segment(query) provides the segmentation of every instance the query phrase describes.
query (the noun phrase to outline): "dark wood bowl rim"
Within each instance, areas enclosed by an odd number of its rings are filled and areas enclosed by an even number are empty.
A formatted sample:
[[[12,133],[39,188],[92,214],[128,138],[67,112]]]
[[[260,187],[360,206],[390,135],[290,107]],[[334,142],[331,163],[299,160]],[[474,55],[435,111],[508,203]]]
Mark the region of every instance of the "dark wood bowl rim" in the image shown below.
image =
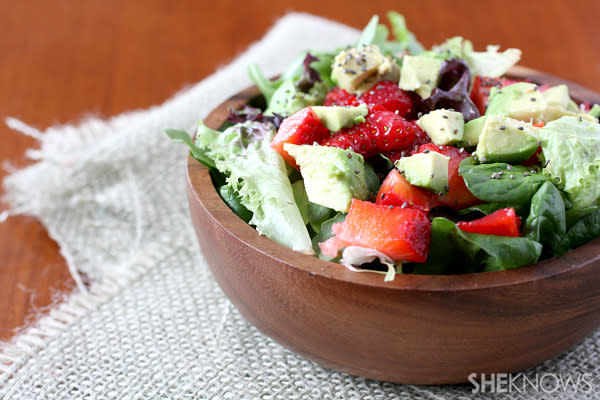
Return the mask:
[[[356,285],[363,285],[380,288],[384,290],[456,291],[480,290],[494,287],[524,284],[564,274],[570,274],[587,265],[600,262],[600,237],[567,254],[531,265],[509,270],[455,275],[425,275],[397,274],[393,282],[385,282],[381,274],[352,272],[342,265],[296,252],[263,236],[233,213],[221,199],[214,188],[207,168],[202,165],[190,156],[188,156],[186,172],[188,183],[196,197],[214,222],[231,235],[231,240],[239,240],[254,250],[289,266],[311,274]],[[507,75],[512,78],[529,79],[537,83],[547,83],[553,85],[564,83],[568,85],[571,96],[578,101],[584,101],[600,104],[600,95],[579,85],[547,74],[523,67],[513,67]],[[235,95],[215,108],[205,119],[205,123],[213,129],[218,129],[225,120],[230,107],[241,104],[258,95],[258,89],[253,86]],[[225,221],[217,216],[229,215]],[[209,187],[213,190],[202,190]],[[208,203],[215,207],[207,207]]]

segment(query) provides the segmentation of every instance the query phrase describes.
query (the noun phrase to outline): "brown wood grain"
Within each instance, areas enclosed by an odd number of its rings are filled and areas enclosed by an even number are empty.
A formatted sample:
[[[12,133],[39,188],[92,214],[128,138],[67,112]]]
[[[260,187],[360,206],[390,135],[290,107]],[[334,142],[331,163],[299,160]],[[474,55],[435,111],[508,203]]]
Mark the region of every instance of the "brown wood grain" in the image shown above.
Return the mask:
[[[559,76],[600,93],[600,34],[597,22],[600,11],[599,2],[550,0],[539,2],[508,0],[487,2],[459,1],[376,1],[349,3],[345,1],[233,1],[208,2],[204,1],[110,0],[73,1],[69,0],[30,0],[16,1],[0,0],[0,111],[2,117],[13,116],[41,129],[57,123],[75,122],[88,115],[111,116],[130,109],[143,108],[160,103],[184,87],[200,80],[231,60],[252,42],[259,39],[277,19],[289,11],[311,12],[360,28],[366,23],[372,14],[395,8],[406,16],[409,26],[427,47],[457,33],[470,38],[478,49],[489,42],[521,48],[524,53],[521,64]],[[29,217],[15,217],[0,225],[0,341],[10,338],[16,328],[55,298],[61,292],[74,287],[58,248],[39,222]],[[15,133],[0,123],[0,159],[21,167],[29,163],[23,155],[25,149],[36,146],[35,140]]]
[[[393,281],[385,282],[381,275],[355,273],[338,264],[295,252],[257,233],[226,206],[214,188],[208,169],[189,156],[187,174],[188,199],[195,229],[201,248],[213,275],[225,293],[247,319],[263,332],[290,349],[327,367],[373,379],[412,384],[441,384],[465,382],[472,371],[491,373],[515,372],[537,365],[566,351],[592,333],[600,324],[600,238],[562,256],[512,270],[458,275],[397,275]],[[527,79],[542,84],[568,84],[572,95],[582,101],[600,103],[600,94],[541,72],[516,66],[506,75],[517,80]],[[230,110],[249,102],[260,94],[256,87],[251,87],[219,105],[204,121],[208,126],[217,129],[225,122]]]

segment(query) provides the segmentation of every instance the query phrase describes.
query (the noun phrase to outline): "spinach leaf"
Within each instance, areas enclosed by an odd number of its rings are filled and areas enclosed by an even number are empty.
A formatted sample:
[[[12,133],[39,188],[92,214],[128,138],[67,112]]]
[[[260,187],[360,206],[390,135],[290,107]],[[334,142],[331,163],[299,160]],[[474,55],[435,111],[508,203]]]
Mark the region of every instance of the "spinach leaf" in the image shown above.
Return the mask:
[[[582,217],[569,229],[557,248],[554,255],[557,256],[565,253],[585,244],[595,238],[600,237],[600,208],[597,208]]]
[[[241,202],[241,198],[235,189],[229,185],[226,184],[219,187],[219,193],[224,202],[228,205],[231,210],[243,220],[247,223],[252,219],[253,213],[246,208]]]
[[[367,185],[369,193],[376,194],[380,187],[381,183],[374,169],[369,162],[365,162],[364,164],[366,180]]]
[[[481,200],[492,203],[506,203],[517,204],[528,203],[541,184],[551,179],[549,176],[538,172],[530,168],[520,165],[512,165],[505,163],[475,164],[473,157],[468,157],[461,162],[459,168],[459,173],[463,178],[468,188],[473,194],[473,195]]]
[[[346,214],[341,212],[337,212],[334,216],[324,221],[321,225],[319,231],[312,239],[312,243],[313,249],[316,255],[320,258],[326,260],[335,260],[321,254],[320,248],[318,244],[334,236],[331,230],[332,224],[342,222],[346,219]]]
[[[414,264],[414,273],[423,274],[450,274],[500,270],[509,269],[531,264],[537,261],[541,253],[542,248],[541,244],[528,238],[520,237],[508,237],[470,233],[462,231],[451,221],[442,217],[436,217],[432,223],[432,235],[429,254],[427,262],[423,264]]]
[[[551,256],[558,245],[561,241],[566,232],[566,222],[565,205],[559,190],[549,181],[543,183],[533,196],[531,202],[530,212],[523,226],[524,236],[543,244],[542,256],[545,257]]]

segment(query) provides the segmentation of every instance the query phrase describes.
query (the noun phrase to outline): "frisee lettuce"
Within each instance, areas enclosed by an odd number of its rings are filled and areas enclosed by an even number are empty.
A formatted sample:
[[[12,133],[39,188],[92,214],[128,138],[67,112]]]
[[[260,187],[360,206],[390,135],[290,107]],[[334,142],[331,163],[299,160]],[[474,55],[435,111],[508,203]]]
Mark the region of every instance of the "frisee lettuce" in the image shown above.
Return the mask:
[[[254,225],[258,232],[277,242],[302,253],[313,254],[311,239],[295,202],[285,163],[282,157],[269,146],[275,133],[274,124],[249,121],[230,127],[221,132],[212,129],[201,123],[199,124],[193,150],[202,154],[204,158],[209,159],[215,167],[225,175],[227,190],[232,190],[241,204],[253,214],[248,224]],[[189,145],[189,141],[181,140],[185,143]],[[181,139],[180,133],[176,138]]]

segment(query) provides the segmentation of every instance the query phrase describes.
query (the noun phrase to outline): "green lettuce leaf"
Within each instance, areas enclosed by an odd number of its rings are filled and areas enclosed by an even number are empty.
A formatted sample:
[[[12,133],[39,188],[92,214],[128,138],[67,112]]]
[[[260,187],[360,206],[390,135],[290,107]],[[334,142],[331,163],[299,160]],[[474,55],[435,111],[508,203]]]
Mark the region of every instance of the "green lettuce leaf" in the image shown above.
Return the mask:
[[[250,78],[262,93],[267,103],[270,101],[273,95],[283,82],[283,79],[279,78],[280,79],[271,80],[264,75],[260,69],[257,64],[253,64],[248,67],[248,73]]]
[[[388,40],[389,34],[388,28],[384,25],[379,23],[379,17],[376,15],[373,16],[362,32],[354,47],[359,47],[365,45],[377,45],[384,54],[398,55],[404,51],[408,51],[412,54],[419,54],[424,50],[423,46],[416,40],[415,35],[407,29],[404,17],[400,14],[395,12],[390,12],[387,14],[395,40]]]
[[[284,83],[289,87],[283,90],[289,90],[290,85],[295,90],[294,84],[299,80],[302,75],[304,65],[304,61],[308,52],[304,50],[300,55],[296,57],[285,72],[277,79],[271,80],[264,76],[258,65],[254,64],[249,66],[248,71],[250,78],[259,89],[269,104],[277,91]],[[342,49],[338,49],[333,51],[319,51],[309,53],[318,59],[310,63],[310,67],[317,71],[323,83],[322,86],[326,93],[329,88],[335,86],[330,77],[331,73],[331,67],[335,56]],[[290,98],[295,94],[293,93],[286,97]]]
[[[417,55],[424,51],[424,48],[420,42],[419,43],[414,34],[408,30],[404,17],[396,12],[392,11],[387,13],[387,16],[395,39],[403,48],[407,50],[413,55]]]
[[[318,59],[310,63],[310,67],[317,71],[322,81],[326,83],[329,87],[333,87],[334,83],[330,77],[333,63],[335,56],[343,49],[339,49],[327,52],[325,51],[311,51],[310,54]],[[303,69],[304,60],[308,52],[304,51],[295,59],[281,77],[282,80],[289,80],[296,81],[301,77]]]
[[[186,145],[190,148],[190,153],[194,158],[207,167],[211,168],[215,167],[214,163],[210,157],[206,155],[206,151],[202,149],[195,145],[194,141],[191,137],[186,131],[167,128],[165,132],[169,138],[173,140],[178,141]]]
[[[488,45],[485,52],[476,52],[473,48],[472,42],[457,36],[446,40],[447,41],[434,47],[429,51],[423,54],[427,56],[446,60],[454,58],[464,59],[469,67],[472,76],[499,77],[505,73],[520,60],[521,54],[521,50],[513,48],[509,48],[502,52],[498,52],[499,46],[493,45]]]
[[[543,169],[553,177],[557,178],[569,196],[574,208],[580,209],[595,205],[600,205],[600,124],[571,116],[566,116],[559,119],[549,122],[539,130],[544,158],[547,160],[547,166]]]
[[[296,85],[295,80],[291,79],[285,81],[277,88],[268,102],[268,106],[264,113],[266,115],[278,114],[286,117],[291,115],[305,107],[313,105],[322,104],[329,90],[329,86],[324,82],[317,82],[309,89],[307,93],[301,91]]]
[[[306,227],[294,198],[285,163],[281,156],[269,146],[275,132],[273,124],[248,121],[228,128],[223,132],[215,131],[200,122],[195,143],[214,164],[218,170],[225,174],[227,184],[237,195],[241,204],[254,214],[248,223],[255,226],[258,232],[294,250],[309,254],[313,254],[311,241]]]
[[[330,217],[334,210],[324,206],[310,202],[304,186],[304,181],[301,179],[292,183],[292,187],[295,201],[298,206],[300,213],[305,224],[309,224],[315,233],[319,233],[322,223]]]

